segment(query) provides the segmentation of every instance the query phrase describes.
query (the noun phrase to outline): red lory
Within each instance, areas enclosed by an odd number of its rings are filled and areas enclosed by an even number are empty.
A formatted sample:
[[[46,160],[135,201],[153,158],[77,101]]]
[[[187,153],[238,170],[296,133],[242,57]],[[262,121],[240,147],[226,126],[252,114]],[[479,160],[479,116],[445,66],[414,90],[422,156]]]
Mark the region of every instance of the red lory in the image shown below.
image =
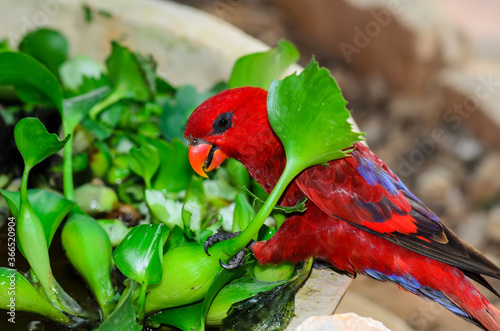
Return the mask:
[[[435,301],[457,315],[487,330],[500,330],[500,313],[467,278],[475,280],[499,296],[482,275],[500,279],[500,269],[478,251],[460,239],[402,183],[393,171],[364,144],[357,142],[347,157],[331,161],[326,165],[313,166],[300,173],[288,187],[280,201],[282,206],[292,206],[307,196],[306,211],[289,217],[270,240],[255,243],[252,247],[253,253],[261,264],[278,263],[285,261],[299,262],[311,256],[329,262],[334,268],[351,275],[361,274],[385,282],[393,282],[403,289],[419,296]],[[267,91],[259,88],[243,87],[224,91],[207,100],[194,111],[187,123],[185,135],[190,144],[189,158],[195,171],[202,175],[216,168],[227,158],[233,158],[241,162],[257,182],[269,193],[277,182],[286,164],[286,158],[283,146],[271,127],[268,119],[266,105]]]

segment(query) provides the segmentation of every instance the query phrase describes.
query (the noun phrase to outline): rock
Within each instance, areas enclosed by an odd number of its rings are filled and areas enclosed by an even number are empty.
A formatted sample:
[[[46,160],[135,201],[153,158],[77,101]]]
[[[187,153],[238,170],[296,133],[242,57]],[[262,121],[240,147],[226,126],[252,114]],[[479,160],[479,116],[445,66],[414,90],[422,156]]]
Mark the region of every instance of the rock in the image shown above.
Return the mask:
[[[500,241],[500,205],[497,205],[489,211],[487,218],[487,226],[488,236],[494,240],[499,241]]]
[[[350,312],[354,312],[362,316],[368,316],[382,323],[388,328],[392,330],[405,331],[409,331],[413,330],[404,319],[394,313],[396,312],[391,311],[385,307],[379,302],[372,301],[361,293],[349,289],[344,296],[341,303],[337,309],[335,314],[341,314]],[[392,300],[400,299],[392,296]],[[387,291],[383,292],[387,294]]]
[[[456,186],[457,182],[456,174],[449,168],[439,165],[433,165],[424,171],[416,180],[416,187],[415,192],[428,206],[430,208],[436,212],[440,210],[454,211],[455,215],[465,212],[464,207],[464,199],[462,194]]]
[[[499,174],[500,164],[500,151],[489,155],[485,158],[482,161],[476,169],[469,181],[469,189],[471,198],[477,203],[484,205],[487,205],[499,200],[500,194],[500,178]]]
[[[345,314],[338,314],[330,316],[317,316],[309,318],[296,329],[298,331],[391,331],[386,327],[382,323],[371,318],[361,317],[354,313],[347,313]]]
[[[287,13],[289,21],[297,30],[299,37],[298,43],[314,48],[315,54],[328,58],[334,57],[340,59],[359,72],[380,75],[396,90],[411,92],[426,90],[433,81],[437,72],[443,65],[460,61],[466,55],[466,47],[460,33],[430,1],[347,0],[343,1],[315,0],[305,2],[300,0],[272,0],[275,4]]]
[[[486,238],[491,235],[491,231],[487,231],[489,227],[486,216],[486,213],[482,212],[476,212],[462,220],[454,230],[457,235],[466,242],[478,249],[481,250],[483,249],[486,243]],[[500,228],[497,229],[500,231]]]
[[[306,283],[301,287],[296,296],[295,301],[295,317],[285,330],[294,330],[307,319],[314,316],[323,315],[329,315],[333,313],[352,280],[350,277],[338,274],[329,269],[313,269]]]

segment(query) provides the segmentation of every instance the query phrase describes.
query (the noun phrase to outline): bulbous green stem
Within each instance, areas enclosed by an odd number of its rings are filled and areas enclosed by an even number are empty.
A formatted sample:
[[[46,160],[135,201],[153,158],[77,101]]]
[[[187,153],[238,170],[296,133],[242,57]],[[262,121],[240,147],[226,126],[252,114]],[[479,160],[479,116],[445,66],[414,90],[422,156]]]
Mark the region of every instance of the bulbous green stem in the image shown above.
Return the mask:
[[[264,223],[266,219],[270,214],[289,184],[303,169],[301,166],[289,161],[277,183],[264,204],[254,218],[240,234],[235,238],[220,242],[222,252],[229,256],[233,256],[245,247],[247,246],[254,236],[258,234],[258,232]]]

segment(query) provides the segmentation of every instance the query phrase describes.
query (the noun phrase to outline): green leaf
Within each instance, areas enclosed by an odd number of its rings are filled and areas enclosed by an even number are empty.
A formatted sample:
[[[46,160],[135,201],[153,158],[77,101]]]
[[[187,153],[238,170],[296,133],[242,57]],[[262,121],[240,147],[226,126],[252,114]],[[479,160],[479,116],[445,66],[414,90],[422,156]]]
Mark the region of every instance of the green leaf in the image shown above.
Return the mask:
[[[111,220],[107,219],[99,219],[97,221],[107,234],[112,246],[115,247],[119,245],[119,244],[128,233],[131,230],[123,222],[122,220],[118,219]]]
[[[203,179],[198,176],[195,177],[193,177],[186,191],[186,194],[182,208],[182,219],[185,229],[189,229],[191,232],[197,236],[201,233],[202,221],[206,215],[206,202],[204,188],[203,183]]]
[[[3,313],[7,315],[5,319],[14,317],[15,322],[16,311],[25,311],[40,314],[56,322],[67,325],[70,324],[69,318],[59,311],[46,300],[31,284],[24,276],[15,270],[7,268],[0,267],[0,309],[8,311]],[[10,311],[11,306],[15,310],[11,316]],[[13,297],[15,300],[11,301]]]
[[[181,217],[182,208],[182,204],[179,202],[171,199],[167,199],[161,191],[153,190],[145,189],[145,200],[147,204],[151,214],[153,222],[160,222],[166,224],[171,230],[175,225],[183,228],[182,215]]]
[[[173,308],[164,310],[152,316],[148,319],[149,321],[173,326],[180,329],[184,331],[192,331],[199,325],[200,321],[201,311],[203,306],[203,302],[199,302],[194,304]]]
[[[295,305],[294,300],[296,292],[307,278],[310,272],[312,265],[312,259],[309,259],[302,269],[298,271],[296,276],[291,279],[288,283],[278,286],[269,291],[260,293],[248,299],[239,302],[233,305],[228,313],[228,315],[222,322],[221,330],[283,330],[288,325],[294,314]]]
[[[144,102],[149,100],[155,95],[155,80],[150,76],[154,76],[154,72],[149,62],[144,61],[144,58],[137,55],[131,52],[125,47],[121,45],[117,42],[113,40],[112,45],[112,51],[110,56],[106,62],[108,77],[112,90],[105,99],[93,107],[89,114],[90,118],[94,120],[105,108],[122,99],[130,99]]]
[[[136,282],[130,282],[130,284],[124,291],[121,296],[116,308],[104,321],[95,331],[115,331],[118,329],[121,331],[140,331],[143,329],[142,326],[137,324],[137,313],[133,302],[134,300],[133,296],[138,286]]]
[[[29,89],[30,94],[24,94],[32,99],[27,99],[20,95],[25,102],[37,102],[41,99],[50,101],[62,114],[62,92],[56,77],[45,67],[39,62],[26,54],[11,52],[0,52],[0,84],[13,85],[18,88],[18,92],[23,89]]]
[[[247,86],[262,87],[260,88],[268,89],[273,79],[278,78],[288,67],[299,59],[300,55],[295,46],[291,43],[285,40],[281,40],[277,47],[265,52],[250,54],[242,57],[237,60],[235,64],[229,80],[229,88],[233,88]]]
[[[111,270],[112,266],[111,259],[112,247],[108,235],[100,225],[93,218],[83,214],[73,213],[68,219],[63,228],[61,235],[62,245],[68,258],[71,263],[86,282],[101,308],[104,318],[113,310],[115,303],[113,300],[115,293],[111,280]]]
[[[69,45],[67,39],[59,32],[55,30],[44,28],[42,28],[31,32],[24,37],[19,46],[20,51],[30,55],[39,61],[44,65],[57,77],[59,74],[58,68],[66,61]]]
[[[238,232],[243,230],[250,222],[255,216],[255,212],[253,208],[248,201],[245,194],[239,193],[236,197],[232,228],[232,232]]]
[[[269,282],[265,282],[257,280],[253,278],[245,277],[235,279],[235,280],[224,286],[217,294],[211,305],[206,318],[206,324],[209,326],[220,326],[223,319],[227,317],[227,314],[233,304],[250,298],[259,293],[269,291],[276,287],[285,283],[287,281]]]
[[[194,86],[187,85],[179,88],[177,91],[173,100],[164,104],[161,119],[161,128],[162,136],[168,141],[175,139],[185,140],[184,135],[184,131],[187,120],[194,109],[207,99],[220,91],[220,90],[214,88],[204,93],[199,93]]]
[[[75,97],[68,99],[64,99],[63,104],[63,125],[66,133],[71,134],[75,128],[87,115],[90,109],[98,102],[103,99],[103,98],[109,90],[107,87],[103,87],[85,94]]]
[[[350,115],[346,107],[346,103],[336,82],[327,69],[319,67],[317,62],[313,59],[300,75],[291,75],[280,81],[275,79],[270,88],[267,101],[269,121],[273,129],[279,137],[284,146],[287,158],[287,164],[292,163],[302,170],[314,165],[324,164],[329,161],[348,156],[354,144],[362,139],[359,133],[353,132],[351,124],[347,121]]]
[[[157,148],[160,159],[160,165],[152,180],[152,185],[153,189],[165,192],[178,192],[184,190],[189,183],[194,172],[189,164],[188,153],[188,148],[181,141],[174,139],[170,144],[162,140],[147,138],[145,141]]]
[[[28,192],[28,198],[32,205],[34,211],[39,218],[42,224],[47,242],[47,246],[50,246],[52,238],[63,219],[75,204],[71,201],[55,193],[40,189],[30,189]],[[0,192],[7,202],[14,217],[18,216],[20,204],[20,192],[12,192],[4,190],[0,190]]]
[[[144,179],[147,189],[151,189],[151,180],[156,172],[160,164],[160,160],[157,148],[152,145],[147,143],[143,143],[139,148],[135,147],[130,150],[131,160],[130,166],[131,170]]]
[[[204,299],[200,319],[200,327],[197,328],[197,330],[205,330],[205,325],[206,319],[211,305],[217,295],[224,286],[231,281],[242,276],[246,272],[246,268],[241,267],[234,269],[230,270],[223,268],[219,271],[212,281],[210,286]]]
[[[132,279],[141,284],[154,284],[160,281],[162,274],[163,246],[166,240],[169,230],[162,224],[143,224],[135,227],[129,232],[118,246],[113,253],[113,260],[120,271],[127,277]]]
[[[86,77],[94,80],[95,81],[99,81],[101,77],[104,72],[104,66],[89,57],[83,55],[79,55],[65,62],[60,66],[59,70],[61,81],[64,87],[71,90],[78,90],[84,83],[84,78]]]
[[[15,142],[24,160],[27,167],[31,168],[33,167],[51,155],[59,151],[66,143],[69,139],[69,135],[63,141],[60,141],[56,134],[49,134],[44,126],[38,118],[27,117],[20,120],[16,125],[14,132]]]

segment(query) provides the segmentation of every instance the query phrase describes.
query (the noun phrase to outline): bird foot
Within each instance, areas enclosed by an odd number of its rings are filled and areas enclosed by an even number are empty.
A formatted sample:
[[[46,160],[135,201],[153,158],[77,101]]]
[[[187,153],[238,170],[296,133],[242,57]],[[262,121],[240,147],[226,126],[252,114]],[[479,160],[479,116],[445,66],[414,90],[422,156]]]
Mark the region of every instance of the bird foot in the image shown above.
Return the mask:
[[[230,259],[229,259],[227,263],[223,263],[220,259],[219,261],[220,265],[224,268],[229,270],[236,269],[240,267],[244,264],[245,260],[245,252],[246,248],[250,248],[255,242],[252,240],[249,244]],[[231,233],[227,233],[219,232],[207,238],[205,242],[204,247],[206,254],[210,256],[208,249],[218,242],[225,240],[231,239],[237,236],[240,232]]]

